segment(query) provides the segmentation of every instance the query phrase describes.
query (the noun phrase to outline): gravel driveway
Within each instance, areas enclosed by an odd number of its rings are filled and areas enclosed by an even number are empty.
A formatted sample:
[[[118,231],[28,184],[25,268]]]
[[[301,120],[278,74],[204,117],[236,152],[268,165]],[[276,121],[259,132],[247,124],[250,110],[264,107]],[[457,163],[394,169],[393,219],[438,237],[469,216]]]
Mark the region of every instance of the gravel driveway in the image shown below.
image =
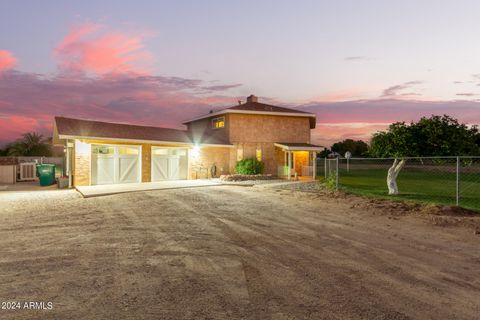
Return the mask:
[[[84,199],[74,191],[52,191],[25,195],[0,193],[0,301],[53,302],[52,310],[0,310],[0,319],[280,319],[480,319],[480,263],[479,236],[459,227],[434,226],[417,217],[363,210],[344,199],[336,199],[318,194],[256,187],[223,186],[204,188],[152,191]]]

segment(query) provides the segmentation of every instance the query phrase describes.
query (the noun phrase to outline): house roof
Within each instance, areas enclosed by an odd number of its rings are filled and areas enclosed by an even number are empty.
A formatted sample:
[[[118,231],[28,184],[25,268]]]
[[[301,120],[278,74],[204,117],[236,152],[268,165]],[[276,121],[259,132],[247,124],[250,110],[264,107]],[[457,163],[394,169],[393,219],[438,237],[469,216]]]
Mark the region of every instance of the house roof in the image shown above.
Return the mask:
[[[244,103],[231,107],[224,109],[227,110],[243,110],[247,111],[266,112],[294,113],[301,114],[310,115],[309,113],[302,111],[290,108],[281,107],[267,104],[251,101],[246,101],[248,102]]]
[[[287,116],[302,117],[308,117],[310,120],[310,127],[315,129],[316,119],[316,115],[311,113],[306,112],[295,109],[276,106],[262,103],[258,102],[258,98],[252,95],[247,97],[247,101],[241,104],[209,113],[193,119],[183,122],[183,124],[187,124],[195,121],[219,115],[231,113],[256,114],[267,115]]]
[[[274,145],[285,150],[292,151],[323,151],[324,147],[322,146],[306,143],[299,143],[279,142],[275,142]]]
[[[182,130],[158,127],[106,122],[60,117],[55,117],[55,135],[60,139],[72,139],[76,138],[91,139],[102,139],[132,141],[154,142],[190,144],[198,143],[216,145],[230,145],[227,141],[214,137],[203,137],[198,139],[189,135],[188,131]]]

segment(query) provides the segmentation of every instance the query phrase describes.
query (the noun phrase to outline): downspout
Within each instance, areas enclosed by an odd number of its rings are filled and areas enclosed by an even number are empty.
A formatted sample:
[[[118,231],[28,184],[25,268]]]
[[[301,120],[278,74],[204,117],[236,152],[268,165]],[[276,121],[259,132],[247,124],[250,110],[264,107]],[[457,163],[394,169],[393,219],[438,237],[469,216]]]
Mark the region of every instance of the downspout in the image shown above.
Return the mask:
[[[291,180],[291,170],[292,160],[291,155],[292,155],[291,151],[287,151],[288,163],[288,168],[287,173],[288,171],[288,180]]]
[[[67,138],[66,147],[66,166],[67,168],[66,173],[68,176],[69,181],[68,183],[68,187],[71,188],[72,188],[72,170],[71,151],[73,144],[74,143],[70,142]]]

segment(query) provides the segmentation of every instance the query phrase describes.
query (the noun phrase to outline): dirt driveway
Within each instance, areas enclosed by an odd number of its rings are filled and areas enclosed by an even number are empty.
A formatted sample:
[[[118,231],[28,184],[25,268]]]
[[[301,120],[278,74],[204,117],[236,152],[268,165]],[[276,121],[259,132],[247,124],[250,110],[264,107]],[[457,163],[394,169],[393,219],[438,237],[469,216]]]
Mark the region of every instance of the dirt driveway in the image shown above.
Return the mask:
[[[0,319],[321,319],[480,319],[480,236],[460,227],[438,227],[412,216],[397,216],[364,210],[343,199],[334,199],[316,194],[261,188],[223,186],[191,189],[153,191],[84,199],[73,191],[30,194],[28,203],[22,195],[0,194],[0,301],[53,302],[52,310],[0,310]]]

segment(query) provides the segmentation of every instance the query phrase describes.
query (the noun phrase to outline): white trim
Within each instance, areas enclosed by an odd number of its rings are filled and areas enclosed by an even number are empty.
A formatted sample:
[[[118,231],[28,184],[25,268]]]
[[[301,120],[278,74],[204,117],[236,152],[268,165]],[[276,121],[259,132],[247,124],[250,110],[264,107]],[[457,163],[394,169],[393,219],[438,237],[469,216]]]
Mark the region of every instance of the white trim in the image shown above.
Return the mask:
[[[275,112],[263,111],[241,110],[229,109],[226,109],[207,114],[184,122],[181,124],[187,124],[194,121],[200,120],[205,118],[212,117],[219,115],[231,113],[245,114],[268,115],[284,116],[303,117],[316,118],[316,114],[306,113],[284,112]]]
[[[323,148],[325,147],[313,147],[289,146],[283,145],[278,143],[274,143],[275,146],[281,148],[285,150],[292,151],[323,151]]]
[[[141,143],[158,144],[175,145],[179,145],[187,147],[196,145],[192,142],[177,142],[171,141],[149,140],[136,139],[118,138],[101,137],[85,136],[59,135],[59,139],[67,139],[90,140],[102,140],[113,141],[126,142]],[[212,144],[200,143],[199,146],[214,147],[225,147],[232,148],[235,146],[228,144]],[[109,144],[107,143],[94,143],[97,144]]]

